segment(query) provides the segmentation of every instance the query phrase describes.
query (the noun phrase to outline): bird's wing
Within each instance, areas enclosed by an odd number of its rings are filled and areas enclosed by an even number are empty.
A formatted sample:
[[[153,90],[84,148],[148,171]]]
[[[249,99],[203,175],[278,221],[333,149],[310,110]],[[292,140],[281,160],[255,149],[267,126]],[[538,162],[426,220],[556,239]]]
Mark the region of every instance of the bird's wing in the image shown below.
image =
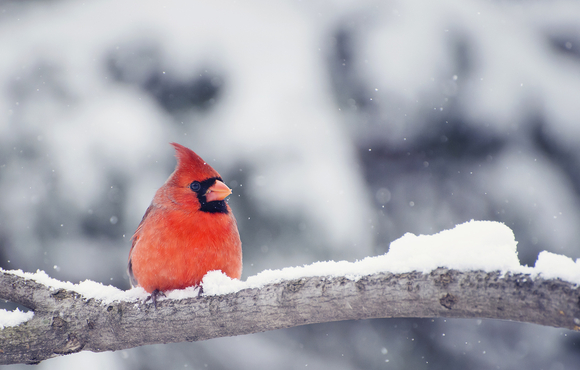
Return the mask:
[[[127,272],[129,276],[132,287],[138,286],[138,283],[133,273],[132,266],[132,253],[134,248],[138,242],[140,237],[142,227],[144,222],[152,210],[153,210],[154,206],[152,203],[147,209],[139,225],[132,238],[132,244],[129,255],[129,259],[127,268]]]

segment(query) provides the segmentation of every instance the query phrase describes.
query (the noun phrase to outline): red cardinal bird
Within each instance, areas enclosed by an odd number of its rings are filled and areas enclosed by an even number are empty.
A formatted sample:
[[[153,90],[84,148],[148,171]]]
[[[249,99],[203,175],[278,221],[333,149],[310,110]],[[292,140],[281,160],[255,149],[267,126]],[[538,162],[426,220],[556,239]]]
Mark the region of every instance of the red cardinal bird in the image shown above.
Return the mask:
[[[133,286],[140,286],[150,293],[154,303],[158,294],[168,290],[179,289],[199,285],[204,275],[210,270],[220,270],[230,277],[239,279],[242,271],[242,255],[241,244],[236,221],[229,206],[224,200],[231,192],[217,172],[193,151],[177,143],[171,143],[176,150],[177,166],[166,182],[156,193],[132,239],[132,245],[129,256],[128,271]]]

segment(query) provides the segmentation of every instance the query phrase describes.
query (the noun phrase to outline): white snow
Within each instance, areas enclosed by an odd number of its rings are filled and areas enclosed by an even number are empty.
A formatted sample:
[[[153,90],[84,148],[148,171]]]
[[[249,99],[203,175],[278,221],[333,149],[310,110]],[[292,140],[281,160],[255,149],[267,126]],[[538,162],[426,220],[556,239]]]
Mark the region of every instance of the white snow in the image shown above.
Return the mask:
[[[401,273],[415,271],[427,273],[439,267],[445,267],[465,271],[471,270],[498,271],[505,273],[526,273],[533,277],[558,278],[576,284],[580,284],[580,258],[574,262],[571,258],[544,251],[540,254],[534,268],[520,265],[517,255],[517,243],[511,229],[502,223],[491,221],[475,221],[471,221],[433,235],[415,235],[408,233],[391,244],[389,252],[381,256],[369,257],[356,262],[338,261],[316,262],[310,265],[263,271],[243,281],[231,279],[220,271],[210,271],[202,281],[203,295],[222,295],[250,288],[260,288],[268,284],[305,277],[320,276],[334,277],[343,276],[353,280],[379,272]],[[149,295],[141,288],[135,288],[127,291],[88,280],[75,284],[52,279],[43,271],[32,273],[26,273],[19,270],[12,270],[7,272],[30,279],[55,289],[63,288],[75,291],[87,298],[94,298],[106,304],[119,300],[131,302],[144,299]],[[0,325],[7,326],[16,325],[32,318],[32,313],[24,313],[17,310],[12,312],[0,311]],[[180,299],[197,296],[199,292],[198,286],[169,292],[164,299]]]
[[[3,271],[32,280],[56,290],[61,288],[74,291],[79,293],[88,299],[93,298],[102,302],[102,304],[108,304],[114,301],[122,300],[125,301],[135,301],[139,299],[145,299],[148,295],[144,289],[140,288],[135,288],[130,290],[124,291],[112,286],[103,284],[89,280],[86,280],[77,284],[62,281],[51,278],[43,271],[38,270],[36,273],[28,273],[21,270],[1,270]]]
[[[535,265],[534,271],[545,278],[550,279],[560,278],[560,279],[578,284],[580,283],[580,258],[575,261],[566,256],[560,255],[545,251],[542,251],[539,255]]]
[[[8,311],[4,309],[0,309],[0,329],[4,329],[6,327],[18,326],[18,325],[31,319],[34,315],[34,311],[23,312],[17,308],[13,311]]]
[[[520,269],[520,265],[517,253],[517,243],[511,229],[501,223],[489,221],[471,221],[457,226],[451,230],[446,230],[434,235],[416,235],[408,233],[391,243],[389,251],[385,256],[390,265],[389,272],[402,272],[415,270],[427,273],[440,266],[461,270],[507,271]]]
[[[536,276],[540,274],[554,278],[558,277],[576,283],[580,283],[580,263],[575,264],[567,257],[554,255],[569,260],[570,264],[564,271],[558,262],[540,270],[520,265],[517,255],[517,243],[511,229],[502,223],[490,221],[471,221],[433,235],[415,235],[408,233],[391,243],[388,253],[354,262],[340,261],[317,262],[307,266],[286,268],[279,270],[267,270],[250,277],[244,282],[230,279],[219,271],[209,272],[204,278],[202,284],[205,295],[216,295],[225,294],[248,288],[259,288],[267,284],[303,277],[318,276],[346,276],[354,281],[364,276],[380,272],[400,273],[414,271],[429,272],[439,267],[453,268],[461,271],[474,270],[526,273]]]

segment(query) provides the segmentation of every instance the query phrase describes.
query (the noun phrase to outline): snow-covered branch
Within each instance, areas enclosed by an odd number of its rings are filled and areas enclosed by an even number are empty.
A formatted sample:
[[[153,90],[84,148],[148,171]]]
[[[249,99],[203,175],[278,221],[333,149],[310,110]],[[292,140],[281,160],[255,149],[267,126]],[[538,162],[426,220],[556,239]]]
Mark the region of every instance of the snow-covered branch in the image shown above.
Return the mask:
[[[86,350],[98,352],[124,349],[148,344],[193,341],[246,334],[309,324],[345,320],[403,317],[410,318],[442,317],[503,319],[580,330],[580,287],[558,279],[533,278],[529,275],[476,271],[463,272],[440,268],[428,273],[378,273],[358,278],[312,276],[272,283],[259,288],[250,288],[227,294],[162,300],[156,308],[150,303],[120,300],[107,303],[93,298],[89,299],[72,290],[52,288],[9,271],[3,271],[0,276],[0,297],[34,308],[34,318],[18,326],[6,327],[0,332],[0,364],[35,363],[52,357]]]
[[[243,281],[230,279],[219,271],[208,272],[202,281],[203,295],[195,288],[171,291],[155,305],[146,302],[147,295],[141,287],[125,291],[91,281],[74,284],[49,278],[44,272],[0,271],[0,298],[24,305],[34,311],[34,316],[17,311],[0,313],[0,363],[35,363],[52,357],[86,350],[99,352],[124,349],[149,344],[194,341],[259,332],[315,323],[376,318],[422,318],[439,317],[503,319],[580,330],[580,261],[547,252],[541,252],[534,267],[520,266],[513,232],[505,225],[495,222],[478,222],[473,221],[431,236],[406,235],[392,243],[387,254],[352,262],[319,262],[306,266],[264,271]]]

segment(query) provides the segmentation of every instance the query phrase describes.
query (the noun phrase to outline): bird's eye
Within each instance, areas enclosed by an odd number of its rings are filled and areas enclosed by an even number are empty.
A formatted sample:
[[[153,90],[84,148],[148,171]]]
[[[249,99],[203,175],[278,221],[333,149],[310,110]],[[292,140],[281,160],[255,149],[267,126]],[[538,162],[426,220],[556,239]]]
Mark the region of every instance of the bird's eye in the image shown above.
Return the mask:
[[[195,192],[198,192],[201,188],[201,184],[197,181],[195,181],[190,184],[190,189]]]

